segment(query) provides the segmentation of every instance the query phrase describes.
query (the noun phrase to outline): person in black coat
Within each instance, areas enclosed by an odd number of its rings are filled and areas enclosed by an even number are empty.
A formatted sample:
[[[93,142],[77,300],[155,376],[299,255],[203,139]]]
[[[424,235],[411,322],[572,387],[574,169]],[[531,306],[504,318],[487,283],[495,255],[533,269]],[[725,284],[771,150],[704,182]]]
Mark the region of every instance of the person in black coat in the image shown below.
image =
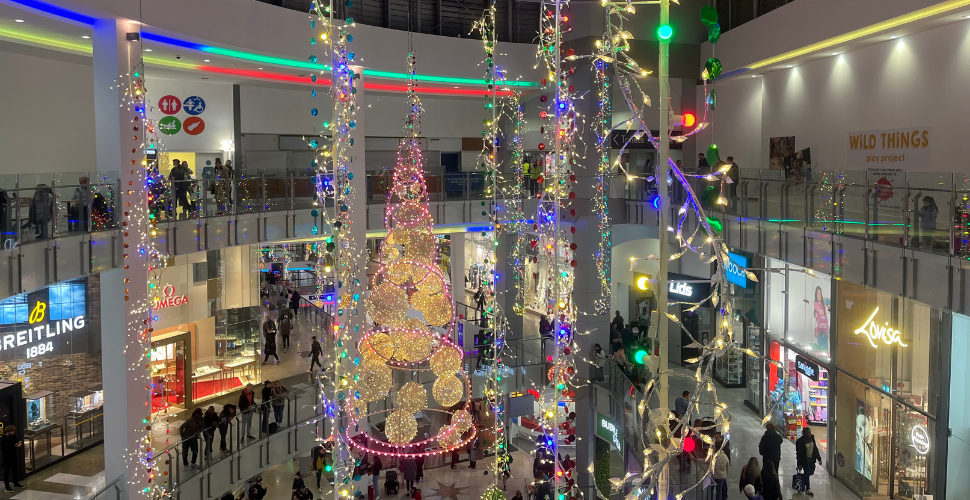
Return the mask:
[[[17,428],[13,425],[6,425],[1,439],[0,440],[0,457],[4,471],[4,476],[5,488],[8,493],[14,490],[11,487],[10,481],[13,480],[13,487],[20,488],[25,488],[19,483],[18,474],[18,464],[22,464],[24,460],[22,453],[23,447],[23,443],[17,435]]]
[[[262,485],[262,481],[261,477],[258,477],[253,480],[253,484],[251,486],[249,490],[249,500],[262,500],[265,496],[267,492],[267,488]]]
[[[761,494],[765,500],[782,500],[781,486],[776,466],[771,460],[765,460],[761,469],[762,489]]]
[[[204,454],[205,457],[211,457],[212,450],[212,446],[216,429],[218,427],[220,418],[218,413],[216,413],[214,406],[210,406],[203,416],[204,426],[203,438],[205,443]]]
[[[776,465],[780,464],[781,456],[781,448],[784,438],[778,433],[775,425],[771,422],[769,422],[759,444],[759,452],[762,456],[762,462],[770,461]]]
[[[224,405],[222,410],[219,414],[219,420],[218,427],[220,434],[220,451],[227,454],[232,451],[227,447],[226,436],[228,432],[229,421],[230,423],[236,415],[236,405],[230,404]]]
[[[810,495],[815,495],[811,492],[810,483],[810,478],[814,473],[817,464],[821,465],[821,458],[818,446],[810,428],[805,427],[800,438],[796,442],[796,455],[797,467],[803,469],[804,473],[804,479],[803,483],[804,487],[804,492]]]
[[[271,381],[266,380],[261,391],[260,411],[261,417],[261,428],[263,433],[268,433],[269,415],[269,410],[272,399],[272,391],[273,387]]]

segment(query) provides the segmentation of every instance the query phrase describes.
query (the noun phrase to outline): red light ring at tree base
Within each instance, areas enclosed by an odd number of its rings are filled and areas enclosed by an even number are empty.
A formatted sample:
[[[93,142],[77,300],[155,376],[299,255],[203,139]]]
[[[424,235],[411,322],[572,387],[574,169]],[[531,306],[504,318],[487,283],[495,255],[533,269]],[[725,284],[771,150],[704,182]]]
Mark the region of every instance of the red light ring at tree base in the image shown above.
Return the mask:
[[[360,434],[352,437],[349,433],[349,428],[345,434],[352,448],[365,453],[372,453],[383,456],[402,458],[421,458],[444,454],[467,446],[469,442],[477,437],[477,428],[473,426],[470,430],[470,436],[451,447],[445,448],[441,448],[431,451],[416,453],[395,452],[382,450],[375,450],[363,445],[353,438],[364,435],[368,436],[368,440],[374,439],[367,434]],[[425,444],[435,439],[433,439],[418,443],[414,443],[411,445]],[[387,443],[378,440],[382,445]],[[442,410],[433,410],[437,412]]]

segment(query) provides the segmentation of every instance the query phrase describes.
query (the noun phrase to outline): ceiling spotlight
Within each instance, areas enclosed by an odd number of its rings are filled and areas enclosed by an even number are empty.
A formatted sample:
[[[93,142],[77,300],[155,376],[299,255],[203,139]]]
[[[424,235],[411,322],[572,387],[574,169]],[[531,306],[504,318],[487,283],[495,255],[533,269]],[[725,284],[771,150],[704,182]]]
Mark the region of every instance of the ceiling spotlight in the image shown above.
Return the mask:
[[[154,50],[149,48],[144,50],[146,51],[144,52],[151,52]]]
[[[19,23],[23,23],[26,22],[22,19],[15,19],[15,22]]]
[[[786,68],[791,68],[794,66],[792,65],[787,65]]]
[[[263,70],[263,68],[261,67],[256,68],[259,70]]]
[[[834,52],[830,55],[836,56],[840,54],[838,52]]]
[[[81,38],[84,39],[88,39],[91,37],[88,35],[82,35]]]
[[[754,78],[757,78],[757,75],[753,75],[750,77]]]
[[[900,37],[893,35],[895,36],[890,36],[889,39],[892,40],[899,38]]]
[[[204,62],[211,62],[211,60],[209,59],[204,59]]]

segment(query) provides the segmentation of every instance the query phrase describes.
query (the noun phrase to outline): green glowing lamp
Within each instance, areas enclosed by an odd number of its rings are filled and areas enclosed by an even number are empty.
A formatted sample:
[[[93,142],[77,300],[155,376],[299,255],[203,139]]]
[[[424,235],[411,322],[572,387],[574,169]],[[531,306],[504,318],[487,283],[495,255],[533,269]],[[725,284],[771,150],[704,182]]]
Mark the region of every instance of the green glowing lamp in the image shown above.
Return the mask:
[[[636,351],[634,356],[635,358],[636,363],[641,364],[641,365],[645,364],[645,359],[648,355],[648,354],[646,350],[641,348]]]
[[[668,24],[663,24],[658,27],[657,31],[657,35],[660,40],[664,42],[669,42],[673,35],[673,28]]]

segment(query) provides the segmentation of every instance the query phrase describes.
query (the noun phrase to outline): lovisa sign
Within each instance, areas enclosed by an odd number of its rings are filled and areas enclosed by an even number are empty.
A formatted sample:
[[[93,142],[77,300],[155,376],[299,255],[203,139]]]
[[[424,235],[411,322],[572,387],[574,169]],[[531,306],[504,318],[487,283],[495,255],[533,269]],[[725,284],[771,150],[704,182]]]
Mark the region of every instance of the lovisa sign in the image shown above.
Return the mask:
[[[189,303],[186,295],[182,295],[180,296],[175,293],[175,287],[172,285],[168,285],[163,288],[162,297],[156,297],[152,309],[155,310],[178,306]]]
[[[895,343],[902,347],[908,347],[908,344],[904,344],[901,340],[901,332],[890,327],[886,321],[884,325],[879,325],[873,321],[879,310],[877,306],[863,326],[855,330],[856,335],[862,334],[866,336],[873,348],[877,348],[876,340],[880,341],[885,345],[889,346]]]

